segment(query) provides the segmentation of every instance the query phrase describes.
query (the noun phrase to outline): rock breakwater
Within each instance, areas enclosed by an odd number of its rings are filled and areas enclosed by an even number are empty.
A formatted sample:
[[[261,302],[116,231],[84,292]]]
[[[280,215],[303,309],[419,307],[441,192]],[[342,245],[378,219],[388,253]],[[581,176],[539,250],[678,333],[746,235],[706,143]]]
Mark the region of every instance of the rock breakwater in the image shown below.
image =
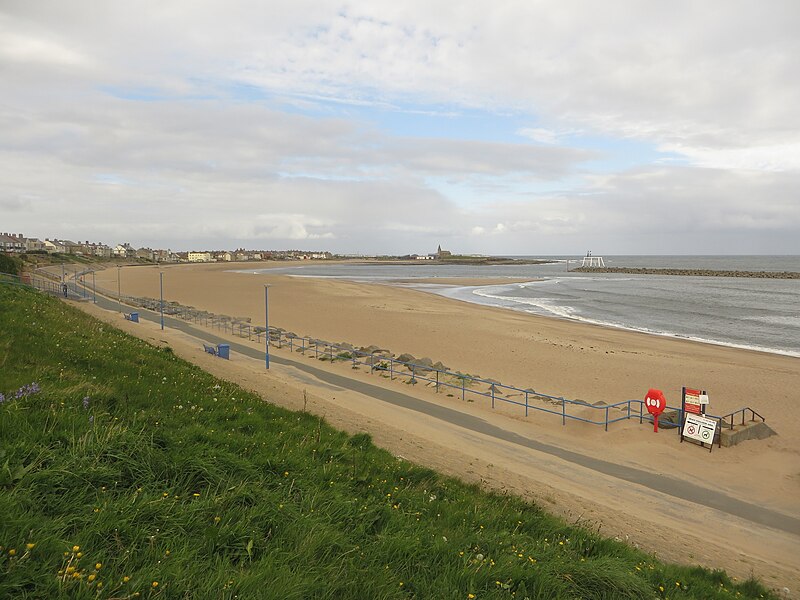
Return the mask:
[[[683,269],[661,268],[642,268],[612,267],[598,268],[578,267],[569,271],[571,272],[594,273],[608,273],[654,275],[687,276],[710,277],[728,277],[774,279],[800,279],[800,272],[782,271],[775,272],[765,271],[712,270],[706,269]]]

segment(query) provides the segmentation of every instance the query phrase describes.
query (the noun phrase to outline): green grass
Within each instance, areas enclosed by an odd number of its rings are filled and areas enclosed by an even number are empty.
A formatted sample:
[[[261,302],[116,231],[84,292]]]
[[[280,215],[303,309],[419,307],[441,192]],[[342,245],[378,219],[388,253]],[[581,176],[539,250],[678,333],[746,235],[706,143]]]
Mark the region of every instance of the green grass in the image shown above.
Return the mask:
[[[375,447],[366,433],[348,437],[310,414],[289,412],[180,360],[168,349],[156,349],[53,299],[19,288],[0,286],[0,439],[0,598],[199,598],[354,599],[749,598],[773,597],[754,581],[734,582],[725,573],[659,563],[650,556],[588,530],[571,526],[514,497],[488,493],[399,459]]]

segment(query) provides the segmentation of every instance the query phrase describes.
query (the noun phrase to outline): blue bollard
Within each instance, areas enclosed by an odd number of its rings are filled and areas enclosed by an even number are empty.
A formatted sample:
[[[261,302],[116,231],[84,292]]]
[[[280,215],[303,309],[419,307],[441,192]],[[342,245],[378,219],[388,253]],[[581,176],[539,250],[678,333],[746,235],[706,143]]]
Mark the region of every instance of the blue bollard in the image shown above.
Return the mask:
[[[130,321],[137,323],[139,322],[139,316],[138,312],[131,312],[130,315]]]
[[[219,358],[229,359],[230,349],[229,344],[218,344],[217,354]]]

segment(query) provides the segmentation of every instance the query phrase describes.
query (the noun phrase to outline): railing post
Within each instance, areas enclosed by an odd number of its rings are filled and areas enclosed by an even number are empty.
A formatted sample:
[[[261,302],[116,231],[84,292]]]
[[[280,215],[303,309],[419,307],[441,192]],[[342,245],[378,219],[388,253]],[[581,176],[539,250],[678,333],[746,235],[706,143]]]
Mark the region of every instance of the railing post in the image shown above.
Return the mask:
[[[494,384],[491,384],[490,389],[492,394],[491,399],[492,397],[492,407],[494,410],[495,406],[495,388]]]
[[[565,425],[566,421],[565,404],[565,400],[562,396],[561,400],[562,404],[562,425]]]
[[[390,380],[393,380],[393,359],[394,358],[390,357]]]
[[[607,406],[605,409],[605,430],[607,433],[608,429],[608,421],[609,409]]]
[[[528,392],[526,389],[525,394],[525,416],[528,417]]]
[[[461,378],[462,386],[462,401],[465,401],[465,382],[466,378],[462,376]]]
[[[439,391],[439,371],[438,370],[436,371],[436,375],[435,392],[438,393]]]

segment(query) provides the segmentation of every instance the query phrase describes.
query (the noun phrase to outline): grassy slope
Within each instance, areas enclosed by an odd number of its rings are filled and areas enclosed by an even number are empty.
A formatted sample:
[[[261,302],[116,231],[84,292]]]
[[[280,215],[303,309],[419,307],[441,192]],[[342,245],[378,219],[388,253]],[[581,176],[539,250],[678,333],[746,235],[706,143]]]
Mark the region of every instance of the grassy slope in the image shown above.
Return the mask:
[[[566,525],[516,498],[489,494],[398,459],[372,445],[367,435],[350,436],[334,430],[310,414],[286,412],[177,358],[167,349],[156,349],[52,299],[17,288],[0,285],[0,390],[5,396],[0,415],[0,598],[133,598],[444,598],[694,598],[771,597],[753,581],[734,583],[724,573],[661,564],[646,555],[590,531]],[[24,386],[36,381],[42,390],[25,394]]]

